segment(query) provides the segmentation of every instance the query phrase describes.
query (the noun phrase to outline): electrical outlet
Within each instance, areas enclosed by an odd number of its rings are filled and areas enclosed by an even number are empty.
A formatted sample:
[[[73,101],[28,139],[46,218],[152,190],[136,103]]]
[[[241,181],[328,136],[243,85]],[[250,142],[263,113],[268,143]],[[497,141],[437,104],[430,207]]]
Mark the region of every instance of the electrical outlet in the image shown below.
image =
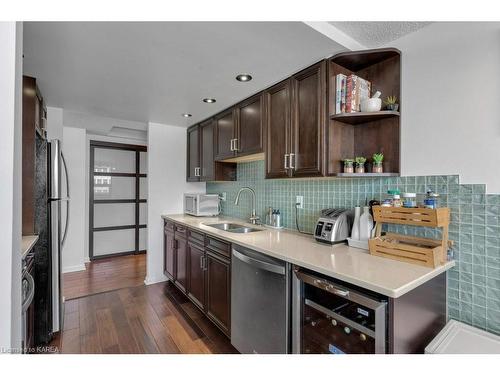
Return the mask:
[[[222,201],[226,201],[226,192],[223,192],[219,194],[220,200]]]
[[[296,196],[296,203],[298,207],[298,208],[303,209],[303,196]]]

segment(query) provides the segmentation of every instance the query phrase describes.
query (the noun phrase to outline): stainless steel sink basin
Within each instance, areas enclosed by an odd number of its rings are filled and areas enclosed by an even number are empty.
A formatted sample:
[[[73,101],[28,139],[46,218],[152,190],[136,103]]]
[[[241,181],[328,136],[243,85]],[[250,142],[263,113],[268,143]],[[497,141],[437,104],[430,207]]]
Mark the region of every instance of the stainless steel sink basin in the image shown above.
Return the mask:
[[[204,223],[204,225],[209,226],[213,228],[230,232],[235,233],[248,233],[262,231],[262,229],[260,229],[249,227],[234,223],[216,223],[212,224]]]

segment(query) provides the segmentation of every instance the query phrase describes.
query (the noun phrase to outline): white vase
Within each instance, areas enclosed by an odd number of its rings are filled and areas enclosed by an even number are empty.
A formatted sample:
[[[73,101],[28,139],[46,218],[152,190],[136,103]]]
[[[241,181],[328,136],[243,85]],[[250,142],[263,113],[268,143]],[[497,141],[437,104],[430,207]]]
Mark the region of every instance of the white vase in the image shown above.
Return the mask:
[[[364,207],[363,210],[363,214],[361,214],[359,221],[359,232],[360,240],[367,240],[371,238],[371,234],[374,224],[373,218],[369,211],[369,207]]]
[[[355,208],[355,213],[352,230],[351,234],[351,238],[355,240],[360,240],[360,214],[361,210],[359,206],[358,206],[356,207]]]

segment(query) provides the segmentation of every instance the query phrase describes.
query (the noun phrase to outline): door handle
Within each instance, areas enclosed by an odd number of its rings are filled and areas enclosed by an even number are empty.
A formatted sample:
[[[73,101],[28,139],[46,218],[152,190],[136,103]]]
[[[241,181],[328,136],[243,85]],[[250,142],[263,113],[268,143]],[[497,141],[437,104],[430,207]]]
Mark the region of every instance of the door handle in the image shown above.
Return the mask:
[[[200,269],[203,270],[204,268],[204,256],[201,256],[200,259]]]
[[[273,264],[268,263],[264,261],[258,260],[243,254],[233,249],[232,252],[233,256],[237,258],[241,261],[254,267],[274,273],[278,274],[285,275],[286,271],[285,267]]]
[[[234,144],[233,146],[234,139],[231,139],[230,142],[230,151],[234,151]]]
[[[235,138],[234,141],[234,151],[238,151],[239,145],[238,147],[238,142],[239,142],[238,138]]]
[[[289,154],[285,154],[284,157],[284,169],[289,169]]]
[[[297,156],[293,153],[290,153],[289,158],[290,158],[289,165],[290,165],[290,169],[295,169],[296,166],[295,165],[296,158],[294,157]],[[293,164],[292,162],[293,160]]]

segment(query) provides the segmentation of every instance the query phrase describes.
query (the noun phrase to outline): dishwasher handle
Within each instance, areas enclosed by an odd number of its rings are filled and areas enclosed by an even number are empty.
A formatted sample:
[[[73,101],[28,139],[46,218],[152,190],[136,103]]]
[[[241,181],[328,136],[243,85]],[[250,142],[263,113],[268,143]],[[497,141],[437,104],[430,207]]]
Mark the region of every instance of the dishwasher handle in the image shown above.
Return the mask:
[[[234,257],[245,263],[260,269],[268,271],[274,273],[282,275],[286,274],[286,267],[269,263],[253,258],[241,253],[234,249],[232,249],[232,253]]]

